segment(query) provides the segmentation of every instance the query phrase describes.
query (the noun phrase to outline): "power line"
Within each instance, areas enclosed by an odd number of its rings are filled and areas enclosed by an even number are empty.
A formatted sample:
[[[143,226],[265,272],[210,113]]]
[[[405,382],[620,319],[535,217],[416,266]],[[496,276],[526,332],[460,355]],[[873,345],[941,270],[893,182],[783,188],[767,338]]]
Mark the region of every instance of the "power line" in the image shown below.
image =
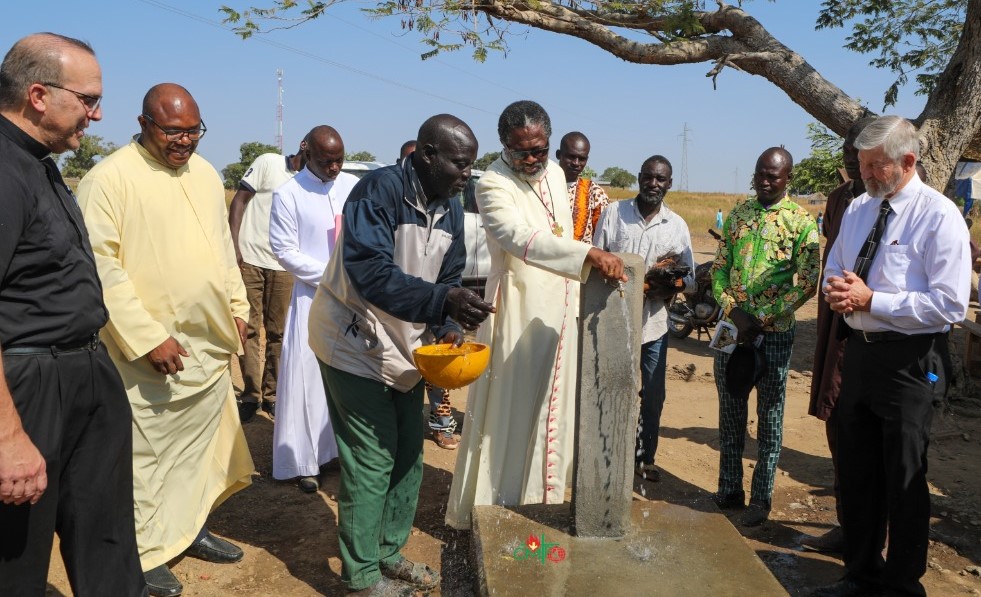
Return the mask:
[[[325,58],[319,55],[260,36],[253,36],[253,40],[294,54],[369,78],[416,93],[437,99],[486,114],[497,115],[490,111],[399,82],[341,63]],[[233,32],[232,28],[223,25],[219,23],[177,8],[157,0],[139,0],[141,2],[228,32]]]
[[[527,91],[520,91],[500,84],[499,82],[491,80],[464,69],[451,64],[438,58],[428,58],[428,61],[437,63],[495,87],[509,91],[520,97],[527,95]],[[407,45],[399,43],[387,36],[382,35],[369,29],[360,26],[334,14],[324,11],[323,16],[339,21],[349,27],[360,30],[369,35],[376,37],[403,49],[409,51],[418,51]]]

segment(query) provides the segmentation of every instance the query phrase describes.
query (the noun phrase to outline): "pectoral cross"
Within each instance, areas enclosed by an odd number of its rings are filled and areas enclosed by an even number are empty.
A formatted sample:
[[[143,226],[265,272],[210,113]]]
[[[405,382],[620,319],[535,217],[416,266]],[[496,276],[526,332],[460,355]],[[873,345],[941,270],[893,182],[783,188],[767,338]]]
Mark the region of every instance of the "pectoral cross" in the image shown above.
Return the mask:
[[[563,227],[559,224],[557,222],[553,222],[552,226],[552,230],[553,234],[557,237],[561,237],[563,233]]]

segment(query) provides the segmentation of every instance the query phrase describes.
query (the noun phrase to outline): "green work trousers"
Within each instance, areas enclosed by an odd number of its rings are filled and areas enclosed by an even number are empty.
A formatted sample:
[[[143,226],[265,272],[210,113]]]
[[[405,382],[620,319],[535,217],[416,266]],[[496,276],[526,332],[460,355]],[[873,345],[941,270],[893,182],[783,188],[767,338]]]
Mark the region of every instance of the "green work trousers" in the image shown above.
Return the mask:
[[[378,563],[393,564],[401,558],[400,551],[407,541],[412,529],[422,479],[424,423],[420,413],[423,405],[424,385],[421,381],[407,393],[399,392],[379,382],[338,370],[321,362],[320,366],[326,390],[329,413],[336,437],[341,461],[341,477],[338,501],[338,531],[342,564],[342,580],[350,590],[361,590],[382,579]]]

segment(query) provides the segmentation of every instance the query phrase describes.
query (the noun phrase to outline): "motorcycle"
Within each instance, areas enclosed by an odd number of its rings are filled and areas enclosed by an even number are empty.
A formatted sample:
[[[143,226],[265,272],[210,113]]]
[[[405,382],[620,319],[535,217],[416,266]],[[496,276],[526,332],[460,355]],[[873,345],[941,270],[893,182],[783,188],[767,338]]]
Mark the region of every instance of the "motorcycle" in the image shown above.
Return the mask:
[[[711,330],[718,321],[721,315],[721,309],[713,295],[711,274],[712,260],[698,265],[695,269],[695,290],[677,294],[668,306],[668,332],[672,338],[682,339],[688,337],[693,330],[697,330],[699,341],[703,332],[711,338]],[[709,228],[708,232],[717,240],[721,240],[721,234]]]

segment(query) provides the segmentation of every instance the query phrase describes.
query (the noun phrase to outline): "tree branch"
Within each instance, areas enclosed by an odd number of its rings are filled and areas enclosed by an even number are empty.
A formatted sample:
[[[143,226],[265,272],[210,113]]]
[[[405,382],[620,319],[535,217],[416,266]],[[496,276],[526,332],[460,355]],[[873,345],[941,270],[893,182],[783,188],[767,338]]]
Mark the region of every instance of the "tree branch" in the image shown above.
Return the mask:
[[[539,3],[533,0],[482,0],[474,5],[477,10],[490,16],[540,29],[583,39],[626,61],[643,64],[672,65],[716,61],[716,65],[709,74],[715,80],[721,70],[718,62],[765,78],[778,87],[806,111],[839,135],[844,135],[851,124],[868,111],[859,103],[823,77],[799,55],[780,43],[755,19],[739,8],[722,4],[717,11],[694,13],[705,33],[664,43],[644,43],[616,33],[607,24],[615,22],[617,27],[654,32],[666,32],[671,20],[633,15],[603,16],[602,22],[594,11],[577,10],[554,4]]]

